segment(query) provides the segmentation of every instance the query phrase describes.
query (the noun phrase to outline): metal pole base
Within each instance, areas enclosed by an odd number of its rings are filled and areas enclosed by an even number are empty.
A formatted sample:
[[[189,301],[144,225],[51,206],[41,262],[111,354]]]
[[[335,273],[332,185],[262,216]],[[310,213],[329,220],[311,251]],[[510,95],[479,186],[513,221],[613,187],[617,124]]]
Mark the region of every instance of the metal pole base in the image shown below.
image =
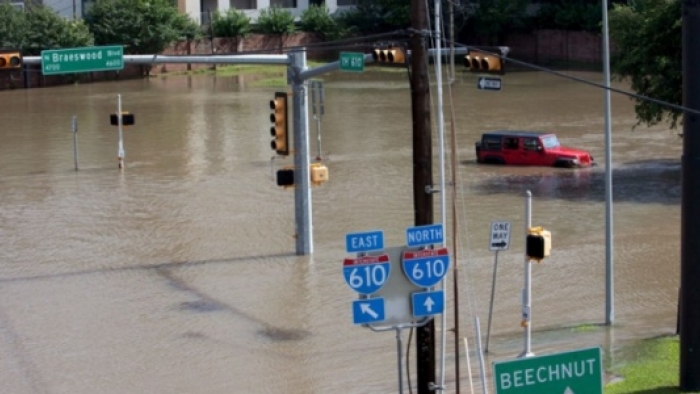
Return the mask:
[[[536,355],[532,352],[523,352],[517,357],[520,358],[524,358],[533,357]]]

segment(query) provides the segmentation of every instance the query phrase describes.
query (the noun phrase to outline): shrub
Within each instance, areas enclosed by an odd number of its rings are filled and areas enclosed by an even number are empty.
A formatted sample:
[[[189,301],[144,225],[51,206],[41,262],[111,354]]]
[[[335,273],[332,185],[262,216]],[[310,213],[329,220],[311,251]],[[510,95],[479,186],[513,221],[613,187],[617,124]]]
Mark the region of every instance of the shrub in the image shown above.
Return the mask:
[[[295,26],[294,17],[291,12],[291,11],[277,7],[272,7],[261,10],[257,22],[256,31],[263,34],[291,34],[295,32]]]
[[[19,11],[22,15],[20,21],[22,21],[21,30],[15,31],[13,40],[21,39],[13,45],[20,48],[25,56],[38,55],[45,49],[53,49],[88,46],[93,45],[93,36],[83,22],[67,20],[48,7],[41,5],[31,5],[26,13]]]
[[[125,54],[146,54],[159,53],[171,43],[186,38],[196,38],[200,33],[198,25],[188,16],[179,12],[170,0],[99,0],[92,6],[85,17],[86,22],[95,37],[96,45],[124,45]]]
[[[302,12],[300,19],[300,27],[302,31],[320,34],[327,38],[334,38],[340,35],[340,29],[338,24],[334,18],[330,14],[327,8],[323,6],[312,5]]]
[[[231,8],[230,8],[223,14],[217,10],[213,16],[212,25],[215,36],[220,37],[226,37],[230,38],[245,37],[251,33],[251,27],[250,18],[241,11]]]

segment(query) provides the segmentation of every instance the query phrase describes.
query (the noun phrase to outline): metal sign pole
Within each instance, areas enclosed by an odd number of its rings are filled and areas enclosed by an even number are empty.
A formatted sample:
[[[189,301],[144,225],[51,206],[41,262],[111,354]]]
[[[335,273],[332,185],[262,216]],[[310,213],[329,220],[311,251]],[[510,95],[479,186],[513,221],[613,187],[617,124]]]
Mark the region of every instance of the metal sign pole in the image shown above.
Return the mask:
[[[123,144],[123,134],[122,105],[121,96],[122,95],[118,94],[118,107],[117,112],[119,141],[118,144],[118,158],[119,162],[118,166],[120,170],[123,168],[124,155],[125,155]]]
[[[531,280],[532,268],[530,260],[527,255],[525,255],[524,268],[525,274],[523,294],[522,317],[522,325],[524,328],[524,348],[523,353],[518,356],[521,358],[535,356],[531,351]],[[532,195],[529,189],[526,193],[525,216],[525,239],[531,224],[531,211]]]
[[[77,116],[73,116],[72,119],[73,144],[74,146],[74,168],[77,172],[79,168],[78,165],[78,160],[77,139],[77,133],[78,129],[77,120]]]
[[[402,359],[402,336],[400,327],[396,327],[397,352],[397,358],[398,380],[398,393],[403,394],[403,382]]]
[[[308,255],[313,254],[312,207],[310,176],[308,114],[308,85],[303,79],[299,78],[299,72],[305,70],[307,66],[306,59],[306,51],[298,50],[289,54],[290,60],[288,75],[296,76],[291,80],[292,86],[292,104],[294,143],[295,193],[296,252],[297,255]]]
[[[317,124],[317,155],[316,160],[320,161],[322,159],[321,154],[322,150],[321,137],[321,121],[324,114],[324,94],[323,81],[313,80],[311,84],[312,112]]]
[[[485,348],[484,352],[488,354],[488,350],[490,335],[492,318],[493,306],[494,301],[496,284],[497,272],[498,256],[499,252],[497,250],[495,253],[493,273],[492,284],[492,288],[490,302],[488,321],[487,328],[487,334]]]

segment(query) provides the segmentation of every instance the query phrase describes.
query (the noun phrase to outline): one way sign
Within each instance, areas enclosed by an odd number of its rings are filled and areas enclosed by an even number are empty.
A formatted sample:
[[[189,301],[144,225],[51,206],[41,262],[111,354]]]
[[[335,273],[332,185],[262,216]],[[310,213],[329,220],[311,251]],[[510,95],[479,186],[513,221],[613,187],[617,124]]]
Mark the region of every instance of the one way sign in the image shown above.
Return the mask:
[[[510,229],[511,225],[510,222],[492,222],[491,227],[491,233],[489,245],[489,251],[503,251],[508,250],[509,246],[510,236]]]
[[[501,78],[495,77],[478,77],[477,88],[481,90],[500,91],[502,87],[502,82]]]

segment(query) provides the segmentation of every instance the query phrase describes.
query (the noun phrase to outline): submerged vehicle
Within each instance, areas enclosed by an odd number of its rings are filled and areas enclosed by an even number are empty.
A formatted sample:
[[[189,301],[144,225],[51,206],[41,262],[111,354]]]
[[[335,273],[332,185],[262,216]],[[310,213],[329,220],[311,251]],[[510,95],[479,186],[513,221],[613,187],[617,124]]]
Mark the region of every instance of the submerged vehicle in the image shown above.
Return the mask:
[[[475,144],[477,163],[490,164],[521,165],[548,166],[571,168],[582,168],[594,166],[594,158],[586,151],[562,146],[555,134],[542,132],[502,130],[484,133],[480,141]]]

